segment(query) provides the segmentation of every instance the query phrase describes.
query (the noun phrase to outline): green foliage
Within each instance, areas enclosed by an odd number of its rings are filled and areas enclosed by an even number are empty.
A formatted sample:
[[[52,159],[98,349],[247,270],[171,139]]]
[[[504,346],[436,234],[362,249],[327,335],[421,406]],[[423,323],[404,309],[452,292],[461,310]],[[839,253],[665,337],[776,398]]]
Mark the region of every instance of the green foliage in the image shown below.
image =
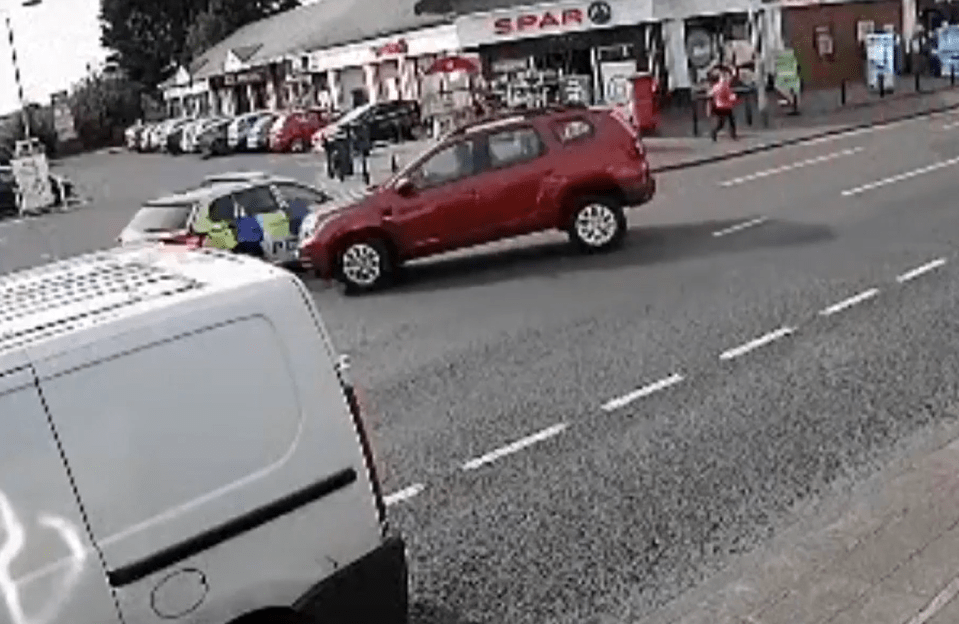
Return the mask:
[[[101,0],[101,44],[114,52],[112,58],[130,79],[152,90],[179,64],[184,65],[198,54],[244,25],[270,15],[298,6],[300,0],[162,0]]]
[[[26,116],[29,120],[31,136],[38,138],[44,145],[48,155],[55,155],[57,148],[57,139],[54,125],[52,108],[48,106],[44,107],[34,104],[28,104],[26,108],[27,114]],[[0,120],[0,162],[9,162],[16,141],[25,138],[24,116],[21,110]]]
[[[118,143],[122,138],[123,130],[141,118],[143,113],[142,99],[143,89],[139,84],[126,78],[95,75],[89,77],[75,87],[70,96],[70,106],[79,139],[85,149],[94,149]]]

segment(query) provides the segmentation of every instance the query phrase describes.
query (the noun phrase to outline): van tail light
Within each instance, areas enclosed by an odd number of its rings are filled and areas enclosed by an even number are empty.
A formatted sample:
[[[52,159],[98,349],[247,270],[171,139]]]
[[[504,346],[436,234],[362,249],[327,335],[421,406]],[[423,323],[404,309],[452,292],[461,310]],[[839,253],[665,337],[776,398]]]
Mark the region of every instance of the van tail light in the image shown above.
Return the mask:
[[[388,531],[387,508],[381,484],[374,460],[372,447],[362,416],[354,387],[349,377],[349,361],[348,356],[342,355],[337,363],[337,374],[344,392],[354,424],[359,437],[369,478],[372,486],[379,521],[382,528],[382,533],[385,538]]]

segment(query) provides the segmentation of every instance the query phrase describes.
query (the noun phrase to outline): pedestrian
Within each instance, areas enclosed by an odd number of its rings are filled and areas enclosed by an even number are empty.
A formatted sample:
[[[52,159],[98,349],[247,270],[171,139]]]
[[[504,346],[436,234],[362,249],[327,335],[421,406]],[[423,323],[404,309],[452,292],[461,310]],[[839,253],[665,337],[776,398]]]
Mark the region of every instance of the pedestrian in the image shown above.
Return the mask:
[[[731,86],[731,78],[728,72],[722,71],[716,75],[708,94],[712,115],[717,119],[711,134],[713,142],[717,140],[718,134],[728,121],[730,137],[736,141],[737,137],[734,113],[734,107],[738,99]]]

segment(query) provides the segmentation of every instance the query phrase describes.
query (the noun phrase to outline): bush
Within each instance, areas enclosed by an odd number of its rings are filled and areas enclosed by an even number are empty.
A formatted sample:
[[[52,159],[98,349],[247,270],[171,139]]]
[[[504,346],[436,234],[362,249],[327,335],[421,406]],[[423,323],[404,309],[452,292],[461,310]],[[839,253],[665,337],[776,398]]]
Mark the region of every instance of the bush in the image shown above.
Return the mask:
[[[72,91],[70,98],[70,105],[79,139],[84,149],[97,149],[118,144],[118,138],[122,143],[123,130],[142,117],[142,95],[144,91],[140,85],[121,77],[97,75],[87,78]]]

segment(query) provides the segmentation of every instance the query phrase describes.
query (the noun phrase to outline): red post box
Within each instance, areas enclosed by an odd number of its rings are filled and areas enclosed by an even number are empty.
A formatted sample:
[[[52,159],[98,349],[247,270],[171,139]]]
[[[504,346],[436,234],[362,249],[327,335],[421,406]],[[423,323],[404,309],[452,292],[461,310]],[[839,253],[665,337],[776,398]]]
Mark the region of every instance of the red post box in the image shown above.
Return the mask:
[[[648,73],[639,73],[631,76],[632,88],[631,94],[632,114],[634,122],[644,133],[653,132],[658,127],[659,119],[659,113],[657,99],[658,86],[652,74]]]

